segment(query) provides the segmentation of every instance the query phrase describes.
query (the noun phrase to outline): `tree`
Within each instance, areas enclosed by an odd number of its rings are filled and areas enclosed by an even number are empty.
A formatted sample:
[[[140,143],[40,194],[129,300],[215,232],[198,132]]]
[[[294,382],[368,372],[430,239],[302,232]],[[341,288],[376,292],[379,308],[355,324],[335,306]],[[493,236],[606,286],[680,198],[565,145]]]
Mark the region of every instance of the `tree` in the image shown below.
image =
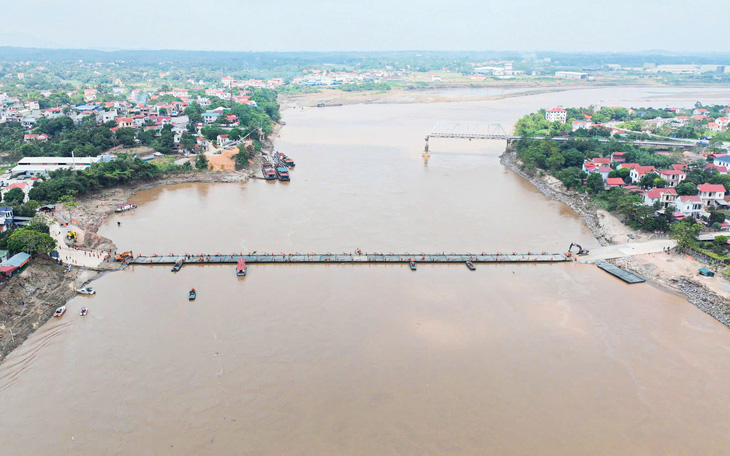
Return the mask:
[[[670,232],[672,237],[677,240],[677,247],[681,250],[685,250],[693,247],[697,245],[697,238],[702,226],[692,218],[688,217],[678,223],[673,224],[670,228]]]
[[[20,206],[23,202],[25,198],[25,194],[22,189],[16,187],[16,188],[11,189],[4,194],[3,201],[9,206]]]
[[[249,164],[249,148],[242,146],[244,145],[239,145],[238,148],[239,152],[234,156],[235,160],[235,166],[236,170],[240,170],[246,168]]]
[[[665,179],[661,178],[657,178],[653,180],[652,185],[655,188],[666,188],[667,184],[667,182]]]
[[[653,186],[655,180],[659,178],[658,174],[654,173],[655,172],[651,172],[646,174],[640,179],[639,183],[641,187],[648,188]]]
[[[55,250],[57,243],[50,235],[28,228],[21,228],[10,235],[7,244],[8,250],[14,253],[21,252],[26,252],[32,254],[43,253],[47,254]]]
[[[188,151],[192,150],[195,146],[196,144],[196,140],[194,136],[192,134],[188,133],[184,133],[181,135],[180,144],[180,149]]]
[[[565,162],[565,159],[562,154],[558,153],[551,156],[546,160],[546,164],[549,169],[554,172],[561,170]]]
[[[18,211],[17,215],[24,217],[32,217],[40,206],[40,203],[34,200],[31,200],[26,203],[21,205]]]
[[[720,223],[724,222],[726,218],[724,213],[718,211],[714,208],[710,208],[709,213],[708,221],[712,224],[716,223]]]
[[[136,131],[131,128],[119,128],[115,133],[115,135],[120,144],[126,147],[133,147],[135,144],[135,137]]]
[[[679,196],[686,196],[697,195],[697,185],[691,182],[684,182],[677,185],[675,189]]]
[[[166,154],[172,152],[174,145],[174,137],[175,135],[173,131],[171,125],[167,124],[162,129],[160,138],[156,141],[154,141],[154,148],[161,153]]]
[[[713,241],[715,245],[723,247],[727,245],[728,240],[730,240],[730,237],[722,235],[720,235],[715,237],[714,241]]]
[[[202,153],[198,153],[196,156],[195,165],[196,169],[207,169],[208,167],[208,160],[206,156]]]
[[[599,173],[591,173],[586,180],[586,186],[589,192],[596,194],[602,192],[604,189],[604,184],[602,175]]]
[[[74,194],[67,193],[58,199],[58,203],[63,205],[67,208],[69,215],[69,219],[72,219],[71,208],[78,206],[78,202],[74,199]]]

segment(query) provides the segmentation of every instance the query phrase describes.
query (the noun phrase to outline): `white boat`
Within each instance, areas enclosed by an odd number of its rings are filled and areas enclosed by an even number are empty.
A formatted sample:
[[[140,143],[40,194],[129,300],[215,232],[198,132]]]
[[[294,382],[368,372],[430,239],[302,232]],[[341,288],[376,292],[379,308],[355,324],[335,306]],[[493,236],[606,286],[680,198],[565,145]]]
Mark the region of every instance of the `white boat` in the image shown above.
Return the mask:
[[[86,307],[82,307],[80,311],[80,315],[83,316],[87,315],[88,311],[88,310]]]
[[[96,291],[91,287],[82,287],[84,288],[76,289],[77,293],[83,294],[90,295],[96,294]]]
[[[54,313],[53,316],[56,317],[60,317],[64,314],[66,310],[66,306],[62,306],[58,308],[57,308]]]

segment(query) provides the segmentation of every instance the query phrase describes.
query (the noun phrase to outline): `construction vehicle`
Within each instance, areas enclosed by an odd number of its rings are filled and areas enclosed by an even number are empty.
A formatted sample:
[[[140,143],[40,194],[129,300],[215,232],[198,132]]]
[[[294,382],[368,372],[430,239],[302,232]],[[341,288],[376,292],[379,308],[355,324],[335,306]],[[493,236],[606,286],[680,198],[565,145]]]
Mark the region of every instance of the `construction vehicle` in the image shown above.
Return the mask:
[[[132,251],[127,251],[119,254],[115,257],[115,261],[120,262],[122,262],[132,257]]]
[[[69,231],[68,233],[67,231],[66,238],[69,240],[76,241],[77,237],[77,235],[76,231]]]

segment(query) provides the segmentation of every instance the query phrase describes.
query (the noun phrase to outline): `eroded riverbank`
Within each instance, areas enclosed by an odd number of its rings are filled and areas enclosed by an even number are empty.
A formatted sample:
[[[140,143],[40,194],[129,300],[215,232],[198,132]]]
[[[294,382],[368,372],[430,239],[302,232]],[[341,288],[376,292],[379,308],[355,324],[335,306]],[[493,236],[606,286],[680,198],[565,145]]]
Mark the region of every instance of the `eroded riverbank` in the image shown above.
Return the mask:
[[[730,304],[729,298],[730,283],[720,276],[716,276],[711,284],[701,282],[696,271],[699,266],[696,261],[681,254],[674,253],[670,255],[662,254],[648,254],[611,260],[611,262],[641,275],[651,283],[673,293],[679,294],[696,307],[730,328]],[[615,244],[625,242],[627,237],[633,240],[648,240],[654,236],[638,232],[627,227],[612,215],[597,207],[589,196],[565,189],[560,181],[546,173],[528,172],[523,168],[513,149],[509,149],[500,156],[500,161],[503,165],[526,179],[542,193],[550,198],[565,203],[583,219],[601,245]]]

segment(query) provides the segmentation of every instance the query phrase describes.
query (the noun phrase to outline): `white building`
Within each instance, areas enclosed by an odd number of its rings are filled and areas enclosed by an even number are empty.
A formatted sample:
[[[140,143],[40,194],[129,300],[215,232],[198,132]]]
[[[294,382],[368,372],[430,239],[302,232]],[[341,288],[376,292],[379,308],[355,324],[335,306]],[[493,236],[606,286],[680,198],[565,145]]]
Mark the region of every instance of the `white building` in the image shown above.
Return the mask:
[[[94,157],[26,157],[20,160],[17,166],[11,169],[11,174],[15,176],[20,174],[31,175],[48,175],[51,171],[55,171],[60,169],[69,168],[76,170],[81,170],[89,168],[94,163],[98,163],[103,160],[101,155]]]
[[[559,78],[570,79],[588,79],[588,75],[589,74],[580,72],[562,71],[558,71],[555,73],[555,77]]]
[[[672,188],[654,188],[645,192],[643,196],[645,205],[652,206],[657,202],[659,202],[662,208],[666,208],[670,205],[673,205],[677,196],[676,190]]]
[[[552,109],[546,110],[545,116],[545,120],[549,122],[553,122],[557,121],[563,123],[567,122],[567,111],[561,108],[554,108]]]
[[[715,201],[720,200],[724,200],[725,192],[725,187],[720,184],[712,184],[706,183],[698,186],[699,196],[701,198],[704,207],[707,207],[716,205]]]
[[[676,170],[659,170],[655,172],[663,179],[667,182],[667,187],[676,187],[680,183],[686,178],[686,174],[684,172]]]
[[[701,217],[710,215],[703,209],[703,202],[699,195],[684,195],[676,197],[674,204],[676,211],[681,213],[684,217],[693,217],[697,219]]]

